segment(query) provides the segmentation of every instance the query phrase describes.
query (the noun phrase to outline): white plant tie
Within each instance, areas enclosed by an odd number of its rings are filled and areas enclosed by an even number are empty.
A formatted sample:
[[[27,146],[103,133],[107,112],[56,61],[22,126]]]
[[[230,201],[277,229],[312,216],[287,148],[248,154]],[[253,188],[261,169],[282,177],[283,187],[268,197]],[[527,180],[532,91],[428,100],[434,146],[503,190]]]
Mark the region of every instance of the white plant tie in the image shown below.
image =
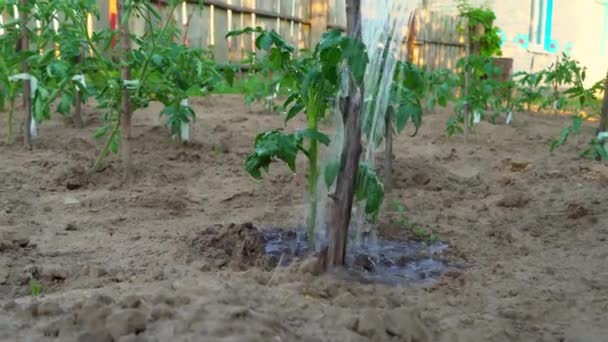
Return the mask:
[[[4,25],[3,15],[0,12],[0,35],[4,35],[5,31],[3,27]]]
[[[14,19],[18,21],[20,18],[19,11],[17,5],[13,5],[13,15]],[[16,27],[18,29],[21,27],[17,24]]]
[[[556,99],[553,103],[553,110],[557,110],[558,108],[558,102]]]
[[[597,140],[598,139],[600,143],[603,143],[608,140],[608,132],[599,132],[597,136]]]
[[[140,84],[140,81],[138,80],[124,80],[123,82],[125,87],[132,90],[132,89],[136,89]]]
[[[182,142],[190,141],[190,126],[188,122],[181,122],[180,127],[180,137]],[[188,98],[180,100],[180,106],[185,107],[189,106],[188,102]]]
[[[78,74],[80,75],[74,75],[71,80],[79,83],[85,88],[87,87],[85,77],[83,74]],[[76,87],[76,90],[79,91],[80,91],[79,87]]]
[[[508,125],[512,123],[513,117],[513,113],[510,111],[507,113],[506,124],[508,124]]]
[[[10,76],[9,77],[9,81],[13,82],[22,80],[31,82],[30,83],[31,91],[30,97],[33,99],[35,96],[38,86],[38,81],[36,77],[30,74],[26,73],[19,73],[21,74],[17,74]]]
[[[30,99],[34,99],[38,86],[38,81],[36,77],[27,73],[14,74],[16,75],[9,76],[9,82],[13,82],[22,80],[30,82]],[[30,129],[30,134],[33,138],[37,137],[37,128],[33,113],[31,113],[32,117],[31,122],[29,129]]]
[[[480,112],[476,111],[474,113],[474,124],[476,124],[480,123],[481,119],[481,115]]]

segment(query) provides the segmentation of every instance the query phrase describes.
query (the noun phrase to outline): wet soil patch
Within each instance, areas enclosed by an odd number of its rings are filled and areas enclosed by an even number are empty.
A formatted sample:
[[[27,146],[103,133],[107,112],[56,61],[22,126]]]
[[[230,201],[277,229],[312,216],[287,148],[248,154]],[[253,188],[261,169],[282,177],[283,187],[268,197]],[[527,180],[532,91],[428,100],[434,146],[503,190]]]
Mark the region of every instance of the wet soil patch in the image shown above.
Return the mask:
[[[430,284],[437,280],[448,268],[447,264],[443,259],[443,253],[448,247],[445,243],[437,242],[432,244],[416,241],[393,241],[369,236],[364,238],[359,242],[350,244],[347,254],[347,267],[344,271],[352,279],[367,283],[378,283],[396,286],[406,286],[418,284]],[[270,256],[274,264],[281,266],[287,266],[297,259],[303,259],[313,254],[303,229],[286,230],[282,229],[269,229],[261,232],[265,246],[265,253]]]
[[[208,260],[212,262],[214,267],[219,269],[227,267],[237,270],[244,270],[251,267],[260,267],[268,270],[271,266],[270,258],[266,254],[264,248],[264,241],[262,235],[259,230],[250,223],[246,223],[238,225],[233,223],[226,225],[215,225],[207,228],[198,233],[196,237],[192,240],[192,247],[196,253],[204,257]]]

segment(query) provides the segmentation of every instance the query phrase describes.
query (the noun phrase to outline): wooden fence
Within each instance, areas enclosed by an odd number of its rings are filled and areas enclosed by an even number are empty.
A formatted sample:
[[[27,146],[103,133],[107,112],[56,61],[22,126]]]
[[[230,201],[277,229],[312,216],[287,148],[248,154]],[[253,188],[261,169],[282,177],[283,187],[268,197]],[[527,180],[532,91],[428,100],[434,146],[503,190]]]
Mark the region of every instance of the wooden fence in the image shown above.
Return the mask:
[[[455,69],[458,59],[465,56],[465,37],[463,33],[459,28],[461,21],[459,17],[440,13],[421,10],[416,12],[413,25],[414,31],[414,40],[411,54],[412,62],[420,66],[425,65],[428,69],[434,70],[442,68]]]

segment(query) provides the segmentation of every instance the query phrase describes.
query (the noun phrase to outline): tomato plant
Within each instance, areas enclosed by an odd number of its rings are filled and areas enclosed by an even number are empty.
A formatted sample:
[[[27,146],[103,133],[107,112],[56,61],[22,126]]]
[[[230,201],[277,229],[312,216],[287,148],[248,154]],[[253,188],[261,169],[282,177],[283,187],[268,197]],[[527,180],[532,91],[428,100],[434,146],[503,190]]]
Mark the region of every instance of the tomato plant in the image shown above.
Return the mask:
[[[14,20],[3,24],[2,27],[4,34],[0,35],[0,53],[2,57],[0,60],[0,108],[4,110],[8,105],[7,118],[7,143],[12,145],[13,139],[13,126],[15,106],[15,101],[21,90],[18,84],[9,80],[11,76],[19,73],[23,61],[26,57],[23,51],[15,51],[20,41],[20,30],[18,24],[18,20]],[[4,2],[0,4],[0,12],[12,12],[14,3]]]
[[[201,49],[192,48],[175,41],[180,41],[180,31],[172,20],[165,20],[164,25],[158,25],[163,19],[158,11],[157,6],[149,1],[128,1],[121,23],[127,23],[131,14],[137,14],[145,20],[146,33],[140,37],[131,35],[130,38],[138,47],[130,50],[126,56],[121,56],[120,64],[129,66],[131,79],[125,79],[118,74],[119,63],[109,60],[105,60],[104,68],[97,75],[95,82],[100,89],[98,96],[100,107],[106,110],[104,116],[105,124],[96,133],[97,137],[107,136],[106,144],[100,153],[93,168],[97,169],[105,155],[110,151],[117,152],[120,146],[120,134],[125,135],[121,128],[122,105],[121,94],[125,88],[129,90],[130,111],[147,107],[151,101],[160,101],[164,106],[160,114],[166,117],[165,123],[170,129],[173,136],[179,136],[182,141],[188,140],[188,126],[195,118],[195,113],[187,102],[188,97],[206,95],[213,86],[222,80],[222,76],[209,53]],[[108,47],[112,36],[104,33],[94,38],[103,42],[101,46]],[[182,1],[173,0],[168,2],[170,19]]]
[[[460,98],[456,102],[456,112],[457,116],[450,118],[446,124],[446,130],[449,135],[464,132],[464,126],[471,127],[485,117],[488,112],[493,111],[499,108],[500,99],[500,95],[499,91],[501,82],[497,79],[501,71],[494,63],[491,57],[476,55],[472,55],[467,58],[461,58],[457,64],[458,68],[465,71],[459,76],[458,86],[462,90]],[[470,77],[468,92],[464,93],[465,85],[465,73]],[[465,115],[465,110],[474,114],[473,116]]]
[[[259,27],[230,32],[227,37],[252,33],[257,34],[256,47],[266,52],[268,61],[276,71],[284,76],[278,81],[286,88],[288,95],[284,105],[286,123],[302,112],[305,113],[307,128],[293,133],[286,133],[281,130],[274,130],[258,135],[255,142],[255,150],[246,158],[245,169],[255,178],[259,180],[262,176],[261,170],[267,170],[274,159],[283,160],[291,170],[295,172],[295,157],[301,151],[309,161],[308,188],[310,203],[310,213],[307,223],[308,236],[313,244],[315,226],[317,215],[317,186],[321,172],[318,162],[319,143],[323,145],[329,145],[330,137],[319,131],[319,123],[326,117],[328,110],[334,107],[341,87],[341,66],[344,62],[350,67],[357,82],[362,82],[368,60],[367,52],[364,44],[335,30],[325,33],[311,54],[305,54],[297,58],[293,55],[296,50],[274,31],[267,31]],[[361,165],[360,170],[358,199],[367,201],[365,211],[371,216],[377,215],[383,195],[381,183],[373,170],[365,165]],[[337,161],[330,161],[325,170],[325,180],[328,187],[332,185],[337,174]]]

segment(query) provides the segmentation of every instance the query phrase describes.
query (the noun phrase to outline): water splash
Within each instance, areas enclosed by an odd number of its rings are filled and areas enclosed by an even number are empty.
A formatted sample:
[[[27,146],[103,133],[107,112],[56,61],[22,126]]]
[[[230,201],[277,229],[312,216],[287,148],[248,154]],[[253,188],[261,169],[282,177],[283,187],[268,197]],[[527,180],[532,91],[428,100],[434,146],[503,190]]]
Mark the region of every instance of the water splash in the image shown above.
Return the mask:
[[[379,138],[383,136],[385,131],[385,115],[389,102],[393,76],[398,60],[404,57],[405,48],[404,39],[407,32],[408,22],[414,11],[419,5],[420,0],[362,0],[361,6],[362,22],[362,39],[368,48],[369,63],[366,70],[365,79],[365,97],[361,115],[363,124],[364,150],[363,161],[373,167],[375,163],[375,157],[378,147]],[[363,243],[371,246],[378,245],[373,241],[378,241],[371,226],[367,223],[363,208],[365,203],[355,203],[349,229],[349,246],[356,246],[361,249]],[[326,241],[328,224],[327,207],[328,195],[335,190],[326,188],[322,167],[317,188],[318,203],[315,233],[315,241],[317,249]],[[334,110],[334,126],[336,130],[326,156],[326,164],[339,159],[343,144],[343,125],[340,111],[337,100]],[[348,78],[343,76],[343,81],[338,98],[348,95]]]
[[[362,38],[367,47],[370,61],[366,70],[365,81],[365,97],[362,111],[363,137],[365,137],[363,162],[374,168],[379,143],[385,135],[385,116],[389,104],[394,73],[399,60],[405,57],[404,51],[406,47],[404,43],[410,18],[419,4],[419,0],[362,0]],[[364,234],[374,236],[373,228],[368,224],[362,209],[353,215],[349,231],[358,243]]]
[[[429,284],[434,282],[449,268],[443,260],[443,253],[448,246],[442,243],[429,244],[413,241],[406,242],[390,241],[382,239],[374,239],[374,241],[365,241],[367,237],[358,244],[351,245],[346,256],[349,267],[345,269],[356,280],[366,283],[377,283],[395,286],[407,286],[415,284]],[[310,246],[306,238],[304,229],[287,230],[283,228],[267,229],[262,231],[262,237],[265,243],[265,252],[279,266],[289,266],[295,258],[304,259],[311,254]]]

